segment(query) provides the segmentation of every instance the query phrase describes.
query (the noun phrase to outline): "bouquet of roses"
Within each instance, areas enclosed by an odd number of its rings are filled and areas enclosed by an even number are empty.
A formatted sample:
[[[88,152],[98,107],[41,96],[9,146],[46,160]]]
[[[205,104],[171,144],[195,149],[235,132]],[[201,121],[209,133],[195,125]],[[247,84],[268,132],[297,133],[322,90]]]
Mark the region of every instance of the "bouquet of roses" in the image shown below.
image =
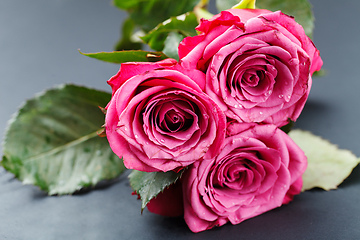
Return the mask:
[[[281,12],[255,8],[255,1],[242,1],[232,8],[210,17],[204,10],[204,3],[196,5],[193,12],[171,18],[147,33],[142,39],[158,52],[136,51],[123,51],[108,53],[85,54],[99,59],[121,63],[120,71],[107,82],[112,88],[111,99],[104,93],[71,85],[50,91],[29,102],[22,108],[9,127],[6,137],[2,165],[26,183],[36,184],[51,194],[70,193],[83,187],[96,184],[100,180],[114,178],[124,171],[124,167],[134,170],[129,176],[131,186],[142,201],[142,211],[146,206],[151,212],[167,216],[184,216],[186,223],[194,233],[229,223],[236,224],[292,201],[295,195],[311,187],[335,188],[359,161],[355,156],[337,149],[328,143],[306,132],[288,131],[299,116],[307,100],[312,83],[312,75],[323,67],[319,52],[300,24],[292,17]],[[311,148],[323,148],[327,152],[335,151],[342,160],[345,154],[348,160],[346,170],[327,174],[335,178],[333,185],[327,186],[328,178],[318,181],[328,169],[316,169],[316,159],[312,160]],[[32,122],[42,122],[34,132],[41,137],[36,138],[32,135],[19,144],[16,136],[25,128],[29,131],[29,117]],[[96,105],[104,106],[105,123],[101,132],[93,132],[98,128],[91,126],[104,120],[93,110]],[[54,116],[51,108],[71,99],[71,105]],[[80,128],[78,123],[84,124],[83,116],[92,116],[93,121]],[[71,119],[70,126],[58,126],[64,117]],[[27,146],[20,152],[14,149],[25,142]],[[309,175],[303,175],[309,163]],[[198,18],[200,22],[197,28],[193,26]],[[108,143],[98,136],[107,136]],[[50,156],[55,160],[50,162],[46,161]],[[326,157],[319,161],[328,161]],[[107,147],[109,143],[112,153]],[[121,1],[114,2],[121,5]]]

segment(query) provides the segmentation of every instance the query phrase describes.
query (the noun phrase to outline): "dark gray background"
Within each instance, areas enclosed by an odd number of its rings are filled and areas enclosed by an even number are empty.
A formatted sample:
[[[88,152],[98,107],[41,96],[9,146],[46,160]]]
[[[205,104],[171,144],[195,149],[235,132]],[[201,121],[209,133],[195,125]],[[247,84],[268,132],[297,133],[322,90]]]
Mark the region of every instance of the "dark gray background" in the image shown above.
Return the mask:
[[[317,190],[308,191],[297,196],[292,203],[249,220],[235,226],[230,225],[197,234],[191,233],[181,218],[166,218],[152,214],[145,210],[143,215],[140,214],[140,203],[132,194],[126,176],[122,176],[112,185],[99,187],[92,191],[70,196],[49,197],[34,186],[24,186],[9,173],[0,168],[0,239],[133,239],[346,239],[360,239],[360,171],[359,166],[348,179],[336,190],[328,192]],[[120,25],[126,14],[112,7],[109,0],[0,0],[0,135],[3,136],[7,121],[23,101],[46,89],[62,83],[74,83],[111,91],[105,82],[118,71],[118,66],[88,58],[77,53],[79,48],[84,52],[110,51],[118,38]],[[360,1],[350,0],[311,0],[316,18],[316,28],[313,39],[321,53],[327,74],[321,78],[316,78],[306,107],[298,121],[296,127],[308,130],[327,139],[343,148],[351,150],[360,157],[359,141],[360,137],[359,117],[360,87],[359,74],[360,38],[359,23]]]

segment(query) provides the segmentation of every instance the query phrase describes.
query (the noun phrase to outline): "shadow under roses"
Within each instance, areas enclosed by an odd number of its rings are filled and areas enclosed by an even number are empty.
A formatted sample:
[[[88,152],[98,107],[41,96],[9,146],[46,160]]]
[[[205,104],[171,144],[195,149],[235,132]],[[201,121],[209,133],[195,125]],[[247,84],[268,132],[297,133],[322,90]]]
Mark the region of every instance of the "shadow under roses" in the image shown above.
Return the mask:
[[[344,182],[339,185],[338,188],[345,188],[350,187],[356,185],[360,185],[360,166],[358,165],[359,166],[355,167],[349,177],[344,180]]]
[[[202,240],[221,239],[221,236],[233,236],[226,239],[240,239],[239,236],[243,239],[276,239],[275,236],[280,226],[286,225],[290,221],[294,227],[300,222],[303,223],[310,220],[310,209],[306,209],[303,205],[302,198],[300,196],[296,196],[296,200],[291,204],[276,208],[260,215],[244,221],[239,224],[235,225],[228,223],[220,227],[215,227],[206,231],[195,233],[191,232],[187,226],[182,216],[180,217],[165,217],[151,213],[145,210],[142,216],[146,218],[146,225],[141,225],[147,229],[142,229],[148,232],[150,236],[156,235],[158,240],[167,239],[191,239]],[[283,239],[292,239],[294,229],[291,228],[287,229],[281,229],[282,233]],[[271,238],[272,235],[275,238]]]
[[[299,128],[301,129],[310,131],[316,134],[318,132],[317,130],[319,121],[320,122],[324,122],[324,119],[328,119],[326,118],[331,115],[331,111],[335,110],[331,108],[330,108],[327,103],[320,101],[309,99],[308,99],[302,112],[299,118],[294,124],[294,128]]]

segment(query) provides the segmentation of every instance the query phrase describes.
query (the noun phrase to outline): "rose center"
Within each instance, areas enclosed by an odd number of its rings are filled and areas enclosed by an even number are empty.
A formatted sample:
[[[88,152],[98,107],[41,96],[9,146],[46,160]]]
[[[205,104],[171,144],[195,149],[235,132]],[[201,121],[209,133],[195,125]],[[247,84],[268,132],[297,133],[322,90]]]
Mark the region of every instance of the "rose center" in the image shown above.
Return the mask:
[[[176,132],[183,131],[187,130],[191,126],[193,122],[193,118],[190,114],[174,105],[170,103],[163,105],[164,114],[163,117],[158,118],[159,121],[159,125],[162,130],[166,132]]]
[[[184,120],[183,116],[179,115],[178,113],[173,110],[169,110],[165,115],[165,124],[167,128],[171,131],[176,131],[183,127],[185,121]]]

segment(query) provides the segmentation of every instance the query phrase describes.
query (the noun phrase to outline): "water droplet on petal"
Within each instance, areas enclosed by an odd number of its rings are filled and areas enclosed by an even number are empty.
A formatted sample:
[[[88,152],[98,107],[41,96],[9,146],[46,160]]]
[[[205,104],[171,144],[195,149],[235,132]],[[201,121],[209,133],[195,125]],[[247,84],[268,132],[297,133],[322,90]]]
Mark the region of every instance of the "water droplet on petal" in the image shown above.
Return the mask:
[[[280,98],[283,98],[284,96],[285,95],[281,94],[277,96]]]
[[[210,71],[210,76],[211,78],[215,78],[216,77],[216,73],[214,69],[211,68]]]
[[[259,112],[260,115],[264,114],[262,113],[264,112]]]
[[[138,138],[138,135],[135,134],[135,138]]]
[[[161,139],[160,142],[164,143],[166,141],[163,139]]]
[[[235,103],[234,108],[238,108],[238,105],[236,104]]]

